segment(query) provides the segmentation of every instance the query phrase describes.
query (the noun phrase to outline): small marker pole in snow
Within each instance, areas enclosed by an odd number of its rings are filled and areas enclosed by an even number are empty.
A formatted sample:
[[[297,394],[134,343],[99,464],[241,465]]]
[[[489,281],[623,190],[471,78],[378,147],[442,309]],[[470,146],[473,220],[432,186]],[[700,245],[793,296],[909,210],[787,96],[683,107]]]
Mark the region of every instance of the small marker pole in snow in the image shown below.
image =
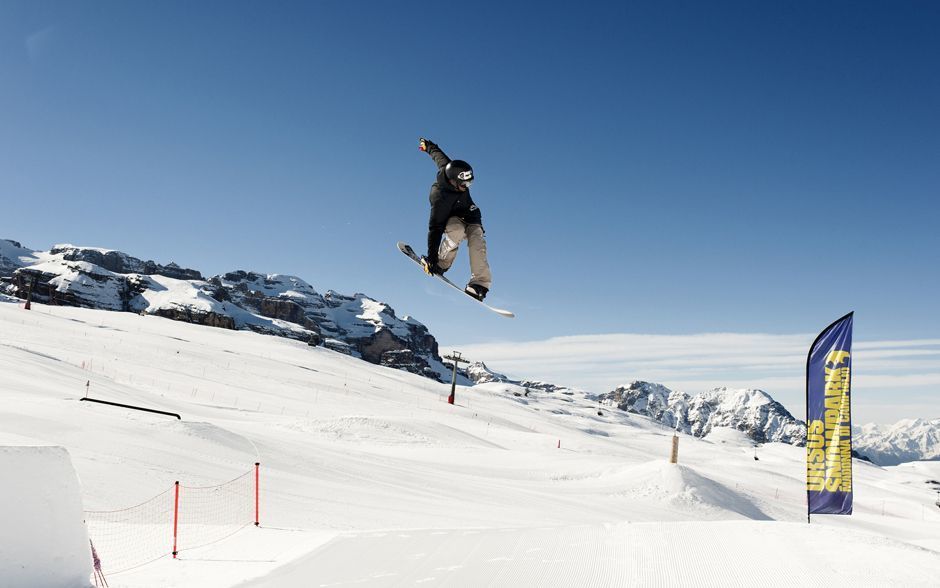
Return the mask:
[[[670,463],[674,464],[678,464],[678,454],[679,440],[678,436],[675,432],[672,441],[672,448],[670,460]]]
[[[453,405],[455,400],[456,374],[459,362],[469,363],[469,360],[463,359],[460,352],[456,351],[453,351],[451,356],[446,356],[443,358],[453,361],[452,383],[451,390],[447,403]]]
[[[259,471],[260,463],[256,461],[255,466],[255,519],[254,524],[257,528],[259,525]]]
[[[560,449],[560,439],[559,439],[557,444],[557,448]]]
[[[179,481],[175,481],[175,488],[174,511],[173,534],[173,546],[172,555],[175,560],[178,554],[177,545],[178,519],[179,493]]]

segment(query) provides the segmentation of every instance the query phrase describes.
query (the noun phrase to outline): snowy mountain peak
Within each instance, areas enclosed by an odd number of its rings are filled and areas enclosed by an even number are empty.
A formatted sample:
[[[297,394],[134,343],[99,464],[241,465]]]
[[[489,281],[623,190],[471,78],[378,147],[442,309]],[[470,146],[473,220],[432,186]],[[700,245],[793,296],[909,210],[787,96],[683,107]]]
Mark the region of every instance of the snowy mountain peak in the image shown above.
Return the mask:
[[[718,405],[721,410],[737,412],[741,410],[752,409],[758,409],[763,406],[775,402],[772,397],[762,390],[754,389],[733,389],[725,387],[720,387],[703,393],[701,396]]]
[[[626,391],[634,392],[638,394],[654,396],[661,399],[667,399],[673,392],[668,388],[660,384],[637,380],[633,380],[630,384],[623,388]]]
[[[903,419],[888,428],[888,433],[895,432],[926,427],[929,427],[933,424],[940,422],[940,420],[936,420],[932,421],[920,418],[915,418],[911,419]]]
[[[494,382],[507,382],[510,380],[504,375],[491,370],[482,362],[474,362],[469,365],[465,371],[467,375],[474,383],[479,384]]]

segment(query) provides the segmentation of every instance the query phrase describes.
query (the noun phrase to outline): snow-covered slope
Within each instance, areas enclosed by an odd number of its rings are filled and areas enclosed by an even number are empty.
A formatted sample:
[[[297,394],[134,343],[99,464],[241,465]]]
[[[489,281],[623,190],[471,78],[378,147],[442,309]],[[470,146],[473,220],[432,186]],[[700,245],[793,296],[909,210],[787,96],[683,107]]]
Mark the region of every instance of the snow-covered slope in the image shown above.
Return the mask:
[[[235,479],[261,462],[260,528],[248,527],[207,547],[186,550],[171,558],[172,532],[152,522],[118,543],[130,550],[156,548],[157,561],[108,577],[111,587],[187,587],[365,585],[607,586],[611,585],[734,586],[848,582],[857,585],[933,586],[940,573],[940,510],[934,504],[940,461],[883,468],[856,461],[854,516],[813,518],[813,525],[805,524],[804,449],[787,444],[765,443],[756,461],[751,441],[724,427],[703,439],[680,433],[679,465],[668,464],[672,433],[648,417],[618,410],[598,410],[596,397],[579,393],[544,393],[503,381],[458,388],[456,405],[446,404],[450,386],[291,339],[167,320],[156,316],[37,304],[30,312],[15,303],[0,304],[0,445],[53,444],[67,447],[81,482],[86,511],[122,511],[168,491],[176,480],[188,488],[210,486]],[[79,401],[86,392],[97,398],[179,413],[183,420]],[[104,570],[119,569],[120,553],[101,551]]]

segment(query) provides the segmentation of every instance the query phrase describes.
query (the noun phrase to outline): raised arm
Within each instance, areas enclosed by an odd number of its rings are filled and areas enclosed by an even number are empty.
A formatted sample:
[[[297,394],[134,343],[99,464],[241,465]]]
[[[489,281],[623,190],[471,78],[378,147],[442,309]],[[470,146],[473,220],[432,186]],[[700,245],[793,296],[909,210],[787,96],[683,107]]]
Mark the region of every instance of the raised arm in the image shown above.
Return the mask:
[[[419,149],[429,154],[435,162],[440,172],[443,171],[444,168],[451,160],[437,145],[428,139],[420,138],[419,141]]]

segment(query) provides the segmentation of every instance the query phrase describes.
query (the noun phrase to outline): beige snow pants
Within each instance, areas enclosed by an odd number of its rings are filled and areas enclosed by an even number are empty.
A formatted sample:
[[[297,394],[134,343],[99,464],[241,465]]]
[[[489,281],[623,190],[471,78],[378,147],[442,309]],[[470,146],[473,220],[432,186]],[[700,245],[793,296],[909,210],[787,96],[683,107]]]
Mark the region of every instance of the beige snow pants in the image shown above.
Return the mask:
[[[468,224],[457,217],[450,217],[447,223],[444,236],[439,247],[438,255],[439,259],[438,265],[445,270],[451,267],[456,257],[459,245],[463,240],[467,239],[470,260],[471,276],[469,283],[477,284],[489,289],[491,285],[492,278],[487,258],[486,246],[483,227],[478,224]]]

